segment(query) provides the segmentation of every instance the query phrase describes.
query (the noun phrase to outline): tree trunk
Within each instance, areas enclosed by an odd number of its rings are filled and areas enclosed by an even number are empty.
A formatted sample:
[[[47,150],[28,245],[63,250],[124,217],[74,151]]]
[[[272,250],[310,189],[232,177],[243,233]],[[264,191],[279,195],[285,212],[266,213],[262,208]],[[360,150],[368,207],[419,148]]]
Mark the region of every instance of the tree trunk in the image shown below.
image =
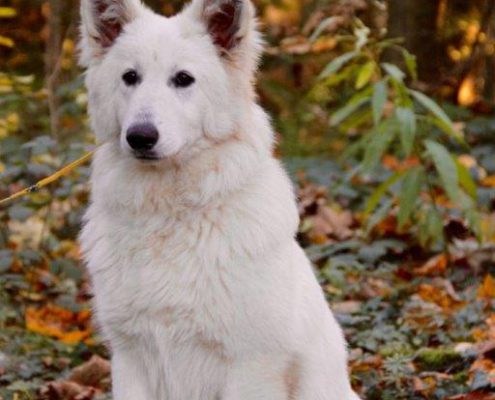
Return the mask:
[[[409,51],[417,56],[418,64],[418,72],[420,80],[433,83],[438,82],[442,75],[442,66],[446,65],[447,56],[443,47],[438,39],[437,28],[439,12],[444,4],[443,0],[389,0],[388,4],[389,10],[389,20],[388,25],[389,37],[393,38],[402,37],[405,41],[405,46]]]
[[[49,0],[49,15],[47,19],[48,36],[47,39],[45,55],[46,85],[50,117],[51,135],[57,139],[59,135],[59,103],[56,91],[61,66],[60,61],[62,45],[62,0]]]

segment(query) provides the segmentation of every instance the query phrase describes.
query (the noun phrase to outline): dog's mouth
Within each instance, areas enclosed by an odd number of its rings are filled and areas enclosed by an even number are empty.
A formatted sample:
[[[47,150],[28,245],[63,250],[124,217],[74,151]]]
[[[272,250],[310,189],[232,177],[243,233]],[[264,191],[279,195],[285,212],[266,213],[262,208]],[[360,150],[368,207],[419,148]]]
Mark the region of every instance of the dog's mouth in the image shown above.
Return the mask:
[[[157,156],[155,153],[149,152],[144,153],[140,152],[135,152],[134,155],[135,158],[140,161],[147,162],[153,162],[160,161],[161,159],[161,157]]]

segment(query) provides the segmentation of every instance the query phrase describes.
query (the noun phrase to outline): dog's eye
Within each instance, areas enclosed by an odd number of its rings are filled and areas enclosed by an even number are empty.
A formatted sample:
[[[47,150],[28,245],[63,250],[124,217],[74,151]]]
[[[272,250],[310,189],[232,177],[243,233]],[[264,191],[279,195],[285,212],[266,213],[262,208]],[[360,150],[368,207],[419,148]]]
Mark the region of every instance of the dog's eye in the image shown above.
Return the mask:
[[[123,80],[127,86],[133,86],[137,84],[139,82],[140,78],[138,74],[135,70],[130,70],[125,73],[124,74],[122,77]]]
[[[183,88],[187,87],[191,85],[195,82],[195,78],[192,75],[185,71],[179,71],[172,79],[172,81],[173,85],[179,88]]]

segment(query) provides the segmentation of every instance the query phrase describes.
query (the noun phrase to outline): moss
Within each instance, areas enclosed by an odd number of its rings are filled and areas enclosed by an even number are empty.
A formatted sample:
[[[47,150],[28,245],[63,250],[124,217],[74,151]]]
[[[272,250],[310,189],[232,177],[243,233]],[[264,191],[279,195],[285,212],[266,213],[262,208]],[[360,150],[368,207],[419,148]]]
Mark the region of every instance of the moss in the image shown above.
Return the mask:
[[[469,375],[467,371],[461,371],[453,376],[453,380],[457,383],[461,384],[465,384],[467,381],[469,377]]]
[[[424,349],[419,351],[415,359],[415,363],[419,366],[421,370],[430,371],[451,371],[459,368],[459,366],[463,364],[464,360],[463,356],[461,354],[450,348],[440,348],[436,349]]]

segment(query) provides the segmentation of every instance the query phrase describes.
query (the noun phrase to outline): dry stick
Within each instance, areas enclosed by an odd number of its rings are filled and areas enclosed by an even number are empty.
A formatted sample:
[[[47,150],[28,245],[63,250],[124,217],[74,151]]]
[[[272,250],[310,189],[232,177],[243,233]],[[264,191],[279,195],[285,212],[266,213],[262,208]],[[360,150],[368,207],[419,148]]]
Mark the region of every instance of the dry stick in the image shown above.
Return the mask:
[[[437,202],[437,197],[435,193],[433,184],[427,175],[426,183],[428,188],[429,195],[431,199],[435,211],[441,218],[442,214],[440,212]],[[447,263],[450,267],[452,264],[452,258],[448,244],[448,240],[443,224],[442,220],[442,225],[443,247],[443,251],[447,259]]]
[[[76,25],[74,15],[62,38],[61,30],[62,26],[61,18],[62,12],[62,5],[59,0],[50,0],[52,17],[50,33],[51,37],[48,41],[47,50],[47,74],[46,83],[51,132],[51,136],[59,140],[60,128],[60,118],[59,103],[56,91],[57,84],[59,80],[62,69],[63,44],[68,36],[69,38]],[[38,245],[40,250],[43,246],[45,241],[44,239],[46,234],[49,229],[49,220],[53,211],[53,203],[50,202],[44,219]],[[53,69],[51,73],[48,73],[49,68]],[[66,162],[65,156],[62,165]],[[56,62],[52,62],[56,59]]]
[[[75,15],[73,13],[69,26],[62,35],[63,23],[62,19],[64,6],[62,0],[49,0],[50,8],[50,18],[48,22],[49,30],[49,36],[47,41],[46,54],[46,79],[47,99],[49,112],[51,132],[51,136],[59,140],[60,138],[60,114],[59,99],[56,91],[62,70],[63,44],[67,38],[73,33],[74,27],[77,25]],[[40,250],[44,245],[44,239],[49,229],[49,220],[53,211],[53,201],[47,207],[46,215],[43,219],[43,224],[38,244]]]
[[[40,250],[43,248],[45,240],[44,239],[46,235],[50,228],[49,227],[49,221],[48,221],[51,216],[53,212],[53,202],[49,202],[46,213],[44,219],[43,217],[42,227],[38,243],[38,249]],[[67,161],[67,155],[63,155],[65,156],[62,159],[61,166],[65,165]]]
[[[27,195],[38,192],[44,187],[58,180],[62,177],[67,175],[80,166],[84,164],[89,160],[90,160],[94,153],[93,151],[86,154],[82,157],[59,170],[50,176],[40,181],[34,185],[29,187],[6,198],[0,201],[0,207],[4,206],[12,201]]]

